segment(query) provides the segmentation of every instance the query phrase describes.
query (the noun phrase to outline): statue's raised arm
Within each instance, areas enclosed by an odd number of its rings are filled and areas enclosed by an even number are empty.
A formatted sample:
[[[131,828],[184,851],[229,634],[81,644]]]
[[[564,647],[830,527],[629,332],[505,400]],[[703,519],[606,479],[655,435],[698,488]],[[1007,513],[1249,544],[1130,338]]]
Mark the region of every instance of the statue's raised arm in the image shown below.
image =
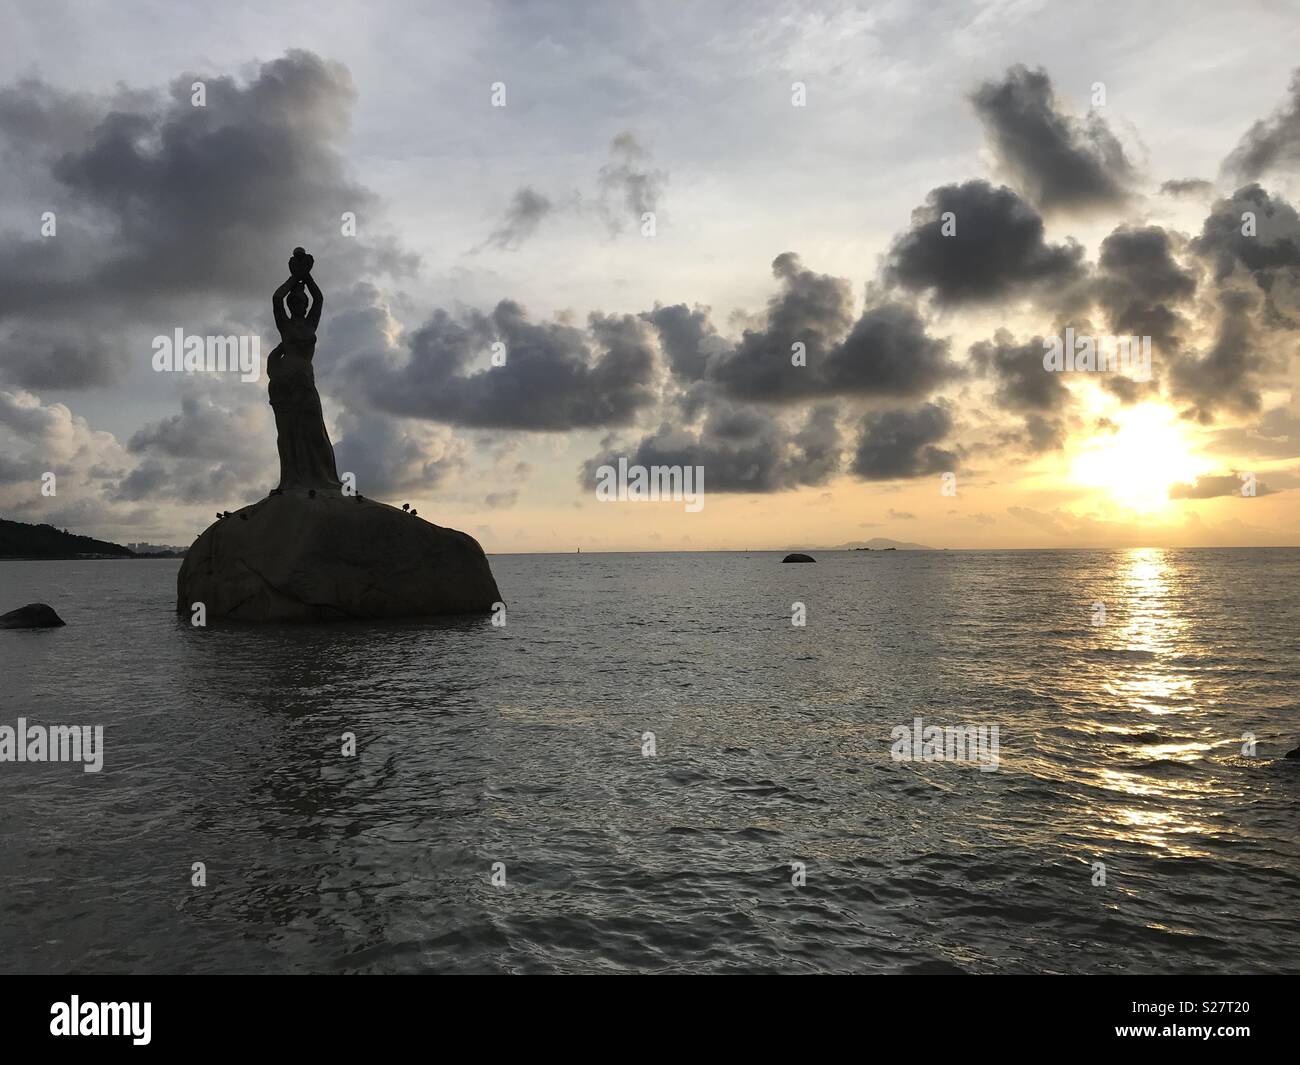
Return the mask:
[[[283,338],[287,322],[289,317],[284,302],[286,297],[296,284],[297,279],[291,274],[275,291],[272,298],[274,319],[277,329]]]
[[[311,274],[307,272],[303,279],[312,299],[312,303],[306,318],[307,322],[313,331],[318,327],[323,308],[323,294]]]

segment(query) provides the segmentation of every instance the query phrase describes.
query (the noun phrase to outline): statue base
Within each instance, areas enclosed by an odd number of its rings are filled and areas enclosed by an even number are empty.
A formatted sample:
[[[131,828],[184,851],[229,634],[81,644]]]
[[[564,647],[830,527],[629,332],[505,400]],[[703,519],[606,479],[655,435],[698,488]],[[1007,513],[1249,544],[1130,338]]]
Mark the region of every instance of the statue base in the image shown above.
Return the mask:
[[[328,489],[287,489],[218,520],[197,538],[180,568],[177,581],[177,612],[190,614],[195,603],[204,603],[207,617],[256,622],[311,622],[353,619],[381,619],[490,612],[501,597],[483,550],[469,534],[437,526],[389,505]]]

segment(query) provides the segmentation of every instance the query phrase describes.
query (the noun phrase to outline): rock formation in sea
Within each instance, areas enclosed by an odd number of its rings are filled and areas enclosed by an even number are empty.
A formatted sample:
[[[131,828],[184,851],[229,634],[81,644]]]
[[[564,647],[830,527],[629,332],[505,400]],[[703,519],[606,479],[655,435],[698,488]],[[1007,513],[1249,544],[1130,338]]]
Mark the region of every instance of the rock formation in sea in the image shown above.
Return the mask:
[[[41,603],[33,603],[0,615],[0,629],[39,628],[59,627],[66,624],[49,605]]]
[[[290,276],[273,295],[273,310],[282,341],[267,357],[268,392],[275,415],[281,484],[268,497],[218,519],[196,539],[180,569],[177,584],[177,612],[188,614],[201,602],[208,617],[260,622],[390,618],[490,612],[501,597],[482,547],[467,533],[437,526],[403,510],[343,490],[311,368],[324,296],[311,275],[314,259],[298,247],[289,262]]]
[[[799,553],[789,553],[782,560],[783,563],[815,563],[816,560],[807,554]]]

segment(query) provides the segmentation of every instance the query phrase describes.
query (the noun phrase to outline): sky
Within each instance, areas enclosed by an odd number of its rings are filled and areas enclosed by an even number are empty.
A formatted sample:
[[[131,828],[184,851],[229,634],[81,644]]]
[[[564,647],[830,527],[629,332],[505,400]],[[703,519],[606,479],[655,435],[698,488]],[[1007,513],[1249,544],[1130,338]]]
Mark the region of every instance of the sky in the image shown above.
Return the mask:
[[[279,477],[265,375],[155,370],[156,336],[258,336],[263,355],[277,342],[269,302],[295,245],[311,251],[326,300],[314,368],[339,466],[363,493],[474,534],[488,552],[761,549],[835,546],[883,537],[949,548],[1260,546],[1300,544],[1300,215],[1300,24],[1290,3],[1059,3],[1052,0],[858,4],[277,4],[66,3],[44,0],[0,6],[0,516],[119,541],[187,545],[215,516],[263,497]],[[702,467],[704,503],[598,499],[601,466]],[[1150,373],[1044,368],[1052,338],[1149,337]]]

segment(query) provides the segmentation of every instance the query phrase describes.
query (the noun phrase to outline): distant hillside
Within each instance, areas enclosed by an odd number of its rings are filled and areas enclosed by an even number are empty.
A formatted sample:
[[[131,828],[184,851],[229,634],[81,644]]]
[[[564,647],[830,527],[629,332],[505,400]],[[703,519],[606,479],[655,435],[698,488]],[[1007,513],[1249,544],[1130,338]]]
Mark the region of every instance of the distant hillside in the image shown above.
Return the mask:
[[[830,550],[849,550],[863,548],[869,548],[873,550],[879,550],[887,548],[895,548],[899,550],[936,550],[926,545],[877,537],[866,541],[854,541],[838,545]]]
[[[134,558],[134,553],[124,546],[62,531],[46,524],[35,525],[0,519],[0,559],[73,559],[87,557],[109,557]]]

